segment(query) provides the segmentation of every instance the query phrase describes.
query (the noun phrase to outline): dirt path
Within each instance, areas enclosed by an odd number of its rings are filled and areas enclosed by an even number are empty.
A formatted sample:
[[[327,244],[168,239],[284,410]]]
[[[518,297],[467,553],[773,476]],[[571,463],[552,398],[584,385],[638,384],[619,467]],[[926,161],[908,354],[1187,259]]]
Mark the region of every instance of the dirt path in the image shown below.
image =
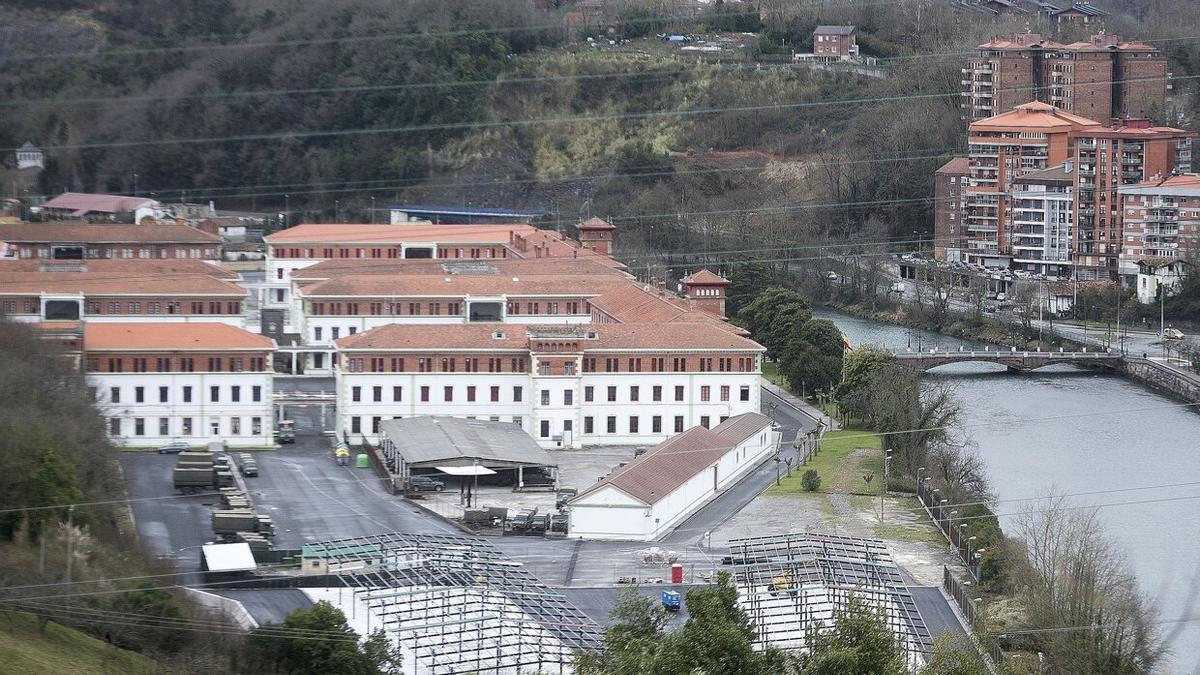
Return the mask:
[[[862,466],[865,461],[879,451],[868,448],[855,448],[838,467],[837,473],[834,478],[833,484],[827,491],[831,493],[850,494],[865,494],[868,487],[867,483],[863,480]],[[875,475],[869,487],[875,488],[881,477]]]

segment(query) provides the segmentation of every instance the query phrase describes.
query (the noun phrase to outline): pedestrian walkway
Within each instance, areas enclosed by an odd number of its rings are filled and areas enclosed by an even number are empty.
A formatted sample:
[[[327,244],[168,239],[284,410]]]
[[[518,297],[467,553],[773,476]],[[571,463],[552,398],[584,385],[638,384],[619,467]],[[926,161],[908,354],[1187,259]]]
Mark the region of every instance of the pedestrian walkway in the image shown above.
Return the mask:
[[[824,423],[827,430],[837,430],[841,428],[841,424],[818,408],[764,378],[760,378],[761,386],[786,404],[815,421]]]

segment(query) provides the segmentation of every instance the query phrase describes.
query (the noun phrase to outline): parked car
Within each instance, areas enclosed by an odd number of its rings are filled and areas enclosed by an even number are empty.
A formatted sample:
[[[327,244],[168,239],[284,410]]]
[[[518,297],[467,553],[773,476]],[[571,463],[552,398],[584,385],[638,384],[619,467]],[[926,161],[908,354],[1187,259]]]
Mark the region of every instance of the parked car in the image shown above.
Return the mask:
[[[1185,338],[1185,335],[1179,329],[1173,328],[1166,328],[1163,332],[1163,338],[1170,340],[1181,340]]]
[[[188,451],[192,448],[187,442],[181,441],[173,441],[158,447],[158,454],[176,454]]]
[[[421,491],[431,491],[440,492],[444,490],[445,484],[441,481],[428,476],[418,475],[411,475],[408,480],[408,489],[411,491],[423,492]]]

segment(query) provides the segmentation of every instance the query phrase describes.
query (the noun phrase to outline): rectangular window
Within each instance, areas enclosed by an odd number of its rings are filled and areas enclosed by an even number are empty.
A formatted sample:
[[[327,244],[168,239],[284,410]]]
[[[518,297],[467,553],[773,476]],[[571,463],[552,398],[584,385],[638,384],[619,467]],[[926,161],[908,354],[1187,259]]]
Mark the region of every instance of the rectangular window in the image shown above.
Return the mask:
[[[134,418],[135,428],[135,436],[145,436],[145,426],[143,418]]]
[[[710,400],[710,393],[711,387],[708,385],[702,385],[700,388],[700,399],[702,402],[706,402]]]
[[[674,389],[674,399],[676,402],[680,402],[684,401],[684,385],[676,385]]]
[[[606,429],[607,433],[611,434],[616,433],[616,416],[608,416],[606,419]]]
[[[109,431],[110,435],[115,436],[121,436],[121,418],[117,417],[114,417],[109,419]]]
[[[354,402],[361,402],[361,386],[354,386],[351,388],[352,400]]]
[[[466,392],[466,400],[469,402],[476,402],[476,386],[468,386]]]
[[[169,387],[163,386],[158,387],[159,393],[159,402],[164,403],[168,402],[169,396]]]
[[[351,419],[351,433],[361,433],[361,418],[357,416],[353,416]]]
[[[499,402],[499,398],[500,386],[490,386],[490,402]]]
[[[231,402],[240,402],[240,389],[241,387],[237,385],[233,385],[231,388]]]
[[[700,425],[706,428],[709,428],[710,420],[709,416],[701,416],[700,421]]]
[[[144,403],[144,387],[140,386],[135,386],[135,403]]]
[[[630,387],[630,401],[635,402],[639,401],[640,391],[639,386],[635,385]]]
[[[740,395],[740,401],[747,402],[745,401],[750,401],[750,387],[744,385],[740,387],[739,397]]]
[[[593,402],[594,398],[594,386],[584,386],[584,402]]]
[[[544,406],[550,405],[550,390],[540,390],[540,404]]]
[[[617,386],[607,386],[607,401],[611,402],[615,402],[617,399]]]
[[[393,402],[402,402],[402,386],[392,386],[392,398]]]
[[[639,425],[639,418],[636,416],[631,416],[629,419],[629,432],[632,434],[638,433]]]
[[[730,387],[727,385],[720,385],[720,401],[729,401],[730,397]]]
[[[674,433],[682,433],[684,430],[684,416],[675,416],[674,421]]]
[[[563,391],[563,402],[564,406],[573,406],[573,397],[574,391],[569,389]]]
[[[589,435],[594,433],[594,421],[593,417],[589,416],[585,416],[583,420],[584,426],[583,433]]]
[[[181,420],[181,434],[184,436],[189,436],[193,435],[193,422],[191,417],[182,417]]]
[[[185,386],[182,388],[183,402],[188,403],[192,402],[192,386]]]
[[[453,402],[453,386],[444,386],[443,391],[444,402]]]
[[[430,398],[430,387],[422,385],[420,389],[420,402],[429,402]]]
[[[523,388],[520,386],[513,386],[513,402],[521,402],[523,399]]]
[[[259,385],[254,385],[252,388],[252,402],[262,402],[262,387]]]
[[[652,417],[652,433],[658,434],[662,432],[662,417],[657,415]]]
[[[219,386],[210,386],[210,402],[219,402]]]
[[[241,435],[241,418],[236,416],[231,418],[231,435]]]
[[[120,389],[119,387],[110,387],[110,401],[113,403],[121,403]]]
[[[323,339],[323,327],[317,326],[319,327],[314,327],[314,341],[319,342]]]
[[[654,385],[652,388],[652,400],[655,402],[662,402],[662,385]]]
[[[159,427],[158,434],[161,436],[170,436],[170,422],[169,418],[165,417],[159,417]]]
[[[373,402],[382,402],[383,388],[382,386],[373,386],[372,391],[373,398]]]
[[[545,438],[549,437],[550,433],[550,420],[541,420],[539,424],[539,437]]]
[[[371,428],[373,434],[378,434],[380,426],[382,419],[380,416],[373,416],[372,419]]]

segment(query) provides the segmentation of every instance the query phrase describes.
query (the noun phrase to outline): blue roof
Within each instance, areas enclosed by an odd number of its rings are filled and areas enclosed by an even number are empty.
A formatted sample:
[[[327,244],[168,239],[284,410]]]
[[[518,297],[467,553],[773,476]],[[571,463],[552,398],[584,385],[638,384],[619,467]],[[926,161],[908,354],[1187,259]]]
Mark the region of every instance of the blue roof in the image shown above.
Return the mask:
[[[483,216],[510,217],[540,217],[548,214],[544,211],[538,210],[516,211],[518,210],[453,206],[425,205],[400,205],[390,205],[388,209],[414,213]]]

